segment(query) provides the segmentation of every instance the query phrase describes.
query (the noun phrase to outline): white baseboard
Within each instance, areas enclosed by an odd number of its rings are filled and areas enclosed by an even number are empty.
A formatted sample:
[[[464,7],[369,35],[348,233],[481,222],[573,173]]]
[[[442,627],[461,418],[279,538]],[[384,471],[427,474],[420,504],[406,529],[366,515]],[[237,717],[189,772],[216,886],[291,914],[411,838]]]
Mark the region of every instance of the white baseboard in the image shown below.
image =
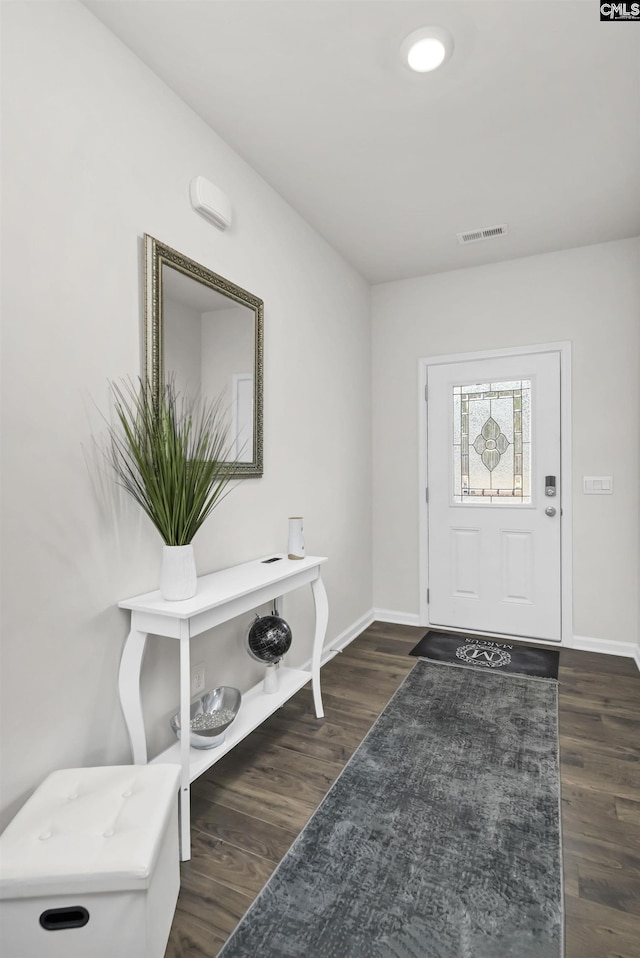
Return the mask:
[[[619,642],[586,636],[574,635],[568,645],[572,648],[579,650],[633,658],[640,669],[640,650],[637,645],[631,643]]]
[[[333,658],[360,635],[375,619],[374,610],[370,609],[327,645],[325,647],[321,659],[321,667]],[[297,667],[304,670],[311,668],[311,657],[304,663]]]
[[[399,611],[376,608],[373,611],[375,621],[377,621],[394,624],[414,626],[421,626],[419,614],[408,613]]]
[[[329,649],[335,651],[340,651],[347,646],[375,621],[375,610],[371,609],[357,620],[330,643]]]

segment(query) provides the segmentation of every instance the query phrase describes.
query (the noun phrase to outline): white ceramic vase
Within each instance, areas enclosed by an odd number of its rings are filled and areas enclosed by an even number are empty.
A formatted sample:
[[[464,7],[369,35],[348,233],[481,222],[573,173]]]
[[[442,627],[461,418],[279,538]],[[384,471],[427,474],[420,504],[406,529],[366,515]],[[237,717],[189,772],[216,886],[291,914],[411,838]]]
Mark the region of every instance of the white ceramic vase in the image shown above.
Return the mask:
[[[163,599],[174,601],[187,599],[195,595],[197,588],[197,577],[193,546],[189,544],[181,546],[163,546],[160,580],[160,591]]]
[[[303,559],[305,555],[303,521],[303,517],[289,517],[288,540],[288,559]]]

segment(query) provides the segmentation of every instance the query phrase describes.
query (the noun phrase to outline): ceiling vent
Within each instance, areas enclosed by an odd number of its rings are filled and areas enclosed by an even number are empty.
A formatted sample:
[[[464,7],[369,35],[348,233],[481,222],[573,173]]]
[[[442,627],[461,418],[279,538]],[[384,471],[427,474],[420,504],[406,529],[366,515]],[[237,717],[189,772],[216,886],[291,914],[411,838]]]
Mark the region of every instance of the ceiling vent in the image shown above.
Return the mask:
[[[496,226],[481,228],[456,234],[458,242],[461,245],[482,241],[504,235],[508,232],[507,224],[502,224]]]

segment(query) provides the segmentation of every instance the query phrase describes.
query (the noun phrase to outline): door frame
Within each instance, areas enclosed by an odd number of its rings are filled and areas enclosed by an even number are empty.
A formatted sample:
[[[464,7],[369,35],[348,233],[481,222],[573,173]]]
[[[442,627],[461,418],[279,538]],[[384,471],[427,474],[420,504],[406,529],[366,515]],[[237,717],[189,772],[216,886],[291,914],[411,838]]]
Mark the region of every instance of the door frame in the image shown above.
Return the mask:
[[[233,373],[231,376],[231,390],[232,394],[231,409],[231,434],[232,445],[231,454],[234,459],[238,459],[244,448],[239,446],[238,440],[240,420],[239,412],[240,402],[240,387],[241,383],[249,381],[253,382],[253,373],[249,372],[243,373]],[[251,443],[246,444],[246,449],[250,452],[253,448],[253,433],[251,437]]]
[[[430,627],[427,593],[429,585],[428,527],[428,506],[426,501],[428,444],[427,439],[427,409],[426,392],[428,370],[431,366],[527,355],[535,353],[556,352],[560,358],[560,413],[561,459],[560,498],[562,505],[560,537],[561,559],[561,640],[558,646],[570,646],[573,636],[572,565],[572,485],[571,394],[571,342],[557,342],[429,357],[418,359],[418,457],[419,461],[418,490],[419,564],[419,626]],[[484,632],[479,634],[500,639],[504,635]],[[543,640],[527,639],[527,642],[550,644]]]

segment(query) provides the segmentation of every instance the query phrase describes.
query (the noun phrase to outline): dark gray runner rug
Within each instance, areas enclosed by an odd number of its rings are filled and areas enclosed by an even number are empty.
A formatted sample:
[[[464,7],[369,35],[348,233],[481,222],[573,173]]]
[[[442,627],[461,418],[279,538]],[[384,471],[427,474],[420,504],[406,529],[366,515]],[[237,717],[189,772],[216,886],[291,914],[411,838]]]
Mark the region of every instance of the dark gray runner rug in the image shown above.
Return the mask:
[[[419,659],[226,944],[219,958],[560,958],[563,949],[557,712],[557,686],[554,681],[496,673],[484,674]]]

